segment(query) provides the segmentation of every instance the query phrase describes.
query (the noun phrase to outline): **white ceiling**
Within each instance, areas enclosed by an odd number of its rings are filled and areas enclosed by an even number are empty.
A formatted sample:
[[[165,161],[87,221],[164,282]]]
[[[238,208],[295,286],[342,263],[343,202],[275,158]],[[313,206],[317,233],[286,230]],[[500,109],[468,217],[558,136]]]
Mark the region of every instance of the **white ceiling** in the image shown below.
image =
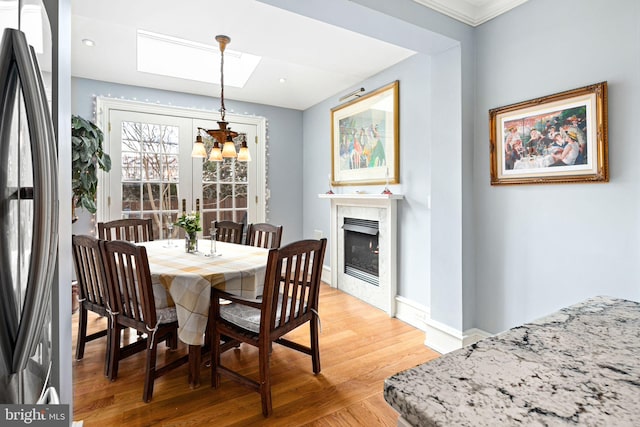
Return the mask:
[[[217,48],[216,34],[226,34],[232,39],[227,49],[259,55],[263,58],[243,89],[225,86],[225,98],[303,110],[329,97],[352,88],[360,82],[413,55],[413,51],[305,17],[253,0],[108,0],[72,0],[72,53],[71,64],[73,76],[117,83],[218,97],[220,93],[220,85],[138,72],[136,68],[136,30],[141,29],[207,44]],[[469,14],[468,4],[475,3],[473,11],[484,10],[492,4],[500,3],[503,10],[505,1],[515,5],[527,0],[414,0],[458,19]],[[95,46],[89,47],[81,43],[84,38],[95,41]],[[449,4],[446,11],[438,3]],[[457,5],[458,17],[451,8]]]

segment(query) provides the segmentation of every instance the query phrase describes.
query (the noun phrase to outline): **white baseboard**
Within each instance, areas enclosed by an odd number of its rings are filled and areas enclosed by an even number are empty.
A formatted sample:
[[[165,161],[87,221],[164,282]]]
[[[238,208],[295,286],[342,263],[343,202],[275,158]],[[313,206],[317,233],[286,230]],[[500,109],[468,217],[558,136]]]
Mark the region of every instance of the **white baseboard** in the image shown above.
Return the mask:
[[[425,321],[426,329],[426,334],[425,345],[442,354],[448,353],[463,347],[463,339],[462,332],[451,327],[429,318]]]
[[[442,354],[448,353],[474,343],[490,336],[488,332],[475,328],[469,329],[463,332],[434,320],[431,317],[429,308],[407,298],[400,296],[396,296],[395,300],[396,306],[395,317],[412,326],[426,333],[425,345]],[[322,281],[332,286],[331,279],[331,268],[323,265],[322,276]]]
[[[492,335],[477,328],[470,329],[463,332],[449,326],[441,323],[432,319],[425,320],[426,328],[426,336],[425,345],[442,354],[445,354],[476,342]]]
[[[395,300],[396,302],[396,310],[395,317],[412,326],[422,331],[426,331],[425,319],[429,319],[429,311],[427,307],[401,296],[396,296]]]
[[[477,342],[488,337],[492,336],[492,334],[482,330],[475,328],[471,328],[473,329],[466,330],[463,339],[463,347]]]
[[[331,268],[325,265],[323,265],[321,277],[322,282],[327,283],[330,287],[336,287],[332,285],[331,274]]]

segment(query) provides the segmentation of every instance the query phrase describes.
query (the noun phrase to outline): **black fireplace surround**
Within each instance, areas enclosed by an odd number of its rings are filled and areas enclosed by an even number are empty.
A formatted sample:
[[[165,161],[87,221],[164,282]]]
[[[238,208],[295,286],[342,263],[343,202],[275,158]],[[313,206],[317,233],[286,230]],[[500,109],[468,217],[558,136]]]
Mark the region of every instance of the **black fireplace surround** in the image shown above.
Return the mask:
[[[379,285],[379,245],[378,241],[379,231],[379,225],[378,221],[369,220],[345,217],[343,222],[344,238],[344,273],[351,276],[377,286]]]

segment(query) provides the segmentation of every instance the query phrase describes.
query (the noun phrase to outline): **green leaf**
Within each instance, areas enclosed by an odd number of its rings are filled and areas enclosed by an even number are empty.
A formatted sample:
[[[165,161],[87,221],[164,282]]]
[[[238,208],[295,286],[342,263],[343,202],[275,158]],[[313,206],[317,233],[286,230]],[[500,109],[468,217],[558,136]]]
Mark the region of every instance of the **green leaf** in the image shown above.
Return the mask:
[[[98,167],[108,172],[111,168],[111,160],[109,156],[103,152],[103,147],[104,135],[100,128],[90,121],[76,115],[72,115],[71,119],[72,131],[72,186],[74,195],[77,199],[76,206],[82,207],[94,214],[96,210],[95,199],[98,182],[97,173],[97,167]]]
[[[81,206],[87,210],[91,213],[95,213],[97,209],[94,201],[82,195],[81,200]]]
[[[104,166],[101,168],[107,172],[109,172],[110,171],[112,166],[111,157],[107,154],[103,154],[102,158]]]

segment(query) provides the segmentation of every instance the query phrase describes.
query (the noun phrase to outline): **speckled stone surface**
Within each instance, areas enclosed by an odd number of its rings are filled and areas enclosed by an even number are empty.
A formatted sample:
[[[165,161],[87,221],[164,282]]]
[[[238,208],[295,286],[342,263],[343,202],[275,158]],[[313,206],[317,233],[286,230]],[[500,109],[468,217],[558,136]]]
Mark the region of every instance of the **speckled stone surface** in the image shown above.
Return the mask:
[[[410,424],[417,426],[640,426],[640,303],[606,297],[596,297],[564,309],[536,321],[523,325],[385,379],[384,399]]]

